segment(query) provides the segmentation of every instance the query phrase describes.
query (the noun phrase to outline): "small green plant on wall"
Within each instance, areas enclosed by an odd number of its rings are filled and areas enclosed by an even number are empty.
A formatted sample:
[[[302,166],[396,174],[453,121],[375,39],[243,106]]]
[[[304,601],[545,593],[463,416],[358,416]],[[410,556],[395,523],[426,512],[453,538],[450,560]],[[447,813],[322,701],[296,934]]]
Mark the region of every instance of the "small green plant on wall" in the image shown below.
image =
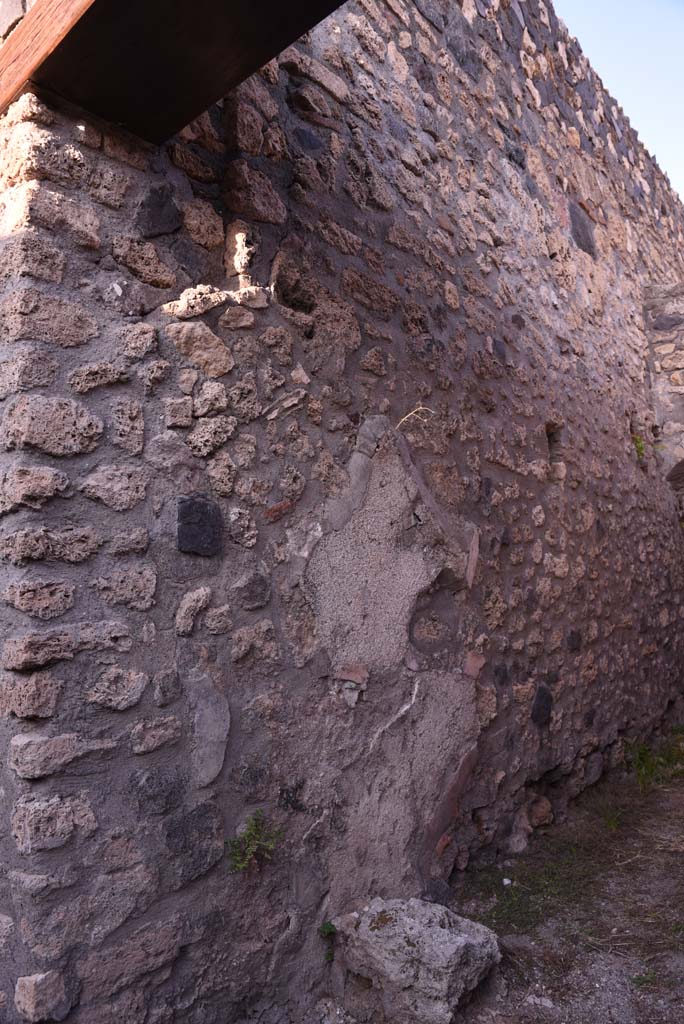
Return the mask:
[[[330,920],[325,920],[319,929],[319,934],[326,944],[326,952],[325,957],[327,962],[332,962],[334,959],[334,943],[337,932],[335,925]]]
[[[646,450],[646,444],[644,438],[638,434],[632,434],[632,441],[638,458],[641,462],[645,458]]]
[[[262,810],[258,810],[248,818],[245,829],[227,842],[228,852],[232,872],[244,872],[254,867],[259,868],[267,861],[272,860],[272,855],[282,837],[282,830],[270,826]]]

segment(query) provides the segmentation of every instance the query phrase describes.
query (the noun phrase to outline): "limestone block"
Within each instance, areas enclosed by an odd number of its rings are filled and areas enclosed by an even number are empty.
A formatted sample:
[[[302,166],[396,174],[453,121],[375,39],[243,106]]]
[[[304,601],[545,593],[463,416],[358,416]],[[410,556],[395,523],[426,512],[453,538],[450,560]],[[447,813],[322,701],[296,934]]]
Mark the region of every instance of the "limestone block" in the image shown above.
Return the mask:
[[[122,398],[113,403],[111,409],[111,440],[118,447],[133,455],[139,454],[143,451],[145,426],[143,407],[141,403],[134,399]]]
[[[93,942],[99,944],[126,921],[136,913],[140,913],[150,905],[156,894],[156,875],[141,864],[129,870],[102,875],[94,883],[91,903],[94,922],[91,933]]]
[[[65,254],[40,232],[30,227],[0,240],[0,277],[17,279],[23,276],[53,283],[61,283],[65,264]]]
[[[3,216],[4,228],[8,231],[18,226],[30,223],[40,226],[52,232],[63,231],[78,245],[87,249],[96,250],[100,248],[100,222],[98,214],[93,205],[76,196],[60,191],[45,184],[32,181],[16,186],[12,191],[8,209]]]
[[[401,1024],[450,1024],[463,997],[474,989],[500,960],[496,936],[488,928],[458,916],[442,906],[415,899],[405,901],[374,898],[363,910],[333,920],[341,946],[341,956],[347,969],[372,982],[367,1001],[381,1010],[387,1020]]]
[[[293,46],[284,51],[278,59],[279,64],[288,71],[300,77],[307,78],[323,88],[340,103],[346,103],[349,98],[349,89],[343,79],[312,57]]]
[[[197,396],[194,401],[193,408],[194,416],[200,417],[222,412],[227,408],[228,400],[225,387],[223,384],[217,381],[207,381],[201,387]]]
[[[132,360],[138,360],[149,354],[156,349],[158,340],[157,330],[154,326],[149,324],[140,323],[126,326],[120,331],[120,340],[123,353],[126,357]]]
[[[164,399],[164,410],[165,424],[167,428],[187,428],[193,426],[193,399],[189,396],[185,396],[178,398],[170,398]]]

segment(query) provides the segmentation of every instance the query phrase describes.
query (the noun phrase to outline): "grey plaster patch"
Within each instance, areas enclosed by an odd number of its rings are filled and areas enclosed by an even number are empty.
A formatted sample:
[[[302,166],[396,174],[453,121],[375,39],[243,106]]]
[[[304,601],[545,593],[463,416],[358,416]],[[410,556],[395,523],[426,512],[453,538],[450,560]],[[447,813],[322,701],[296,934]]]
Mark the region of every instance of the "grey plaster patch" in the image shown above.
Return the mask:
[[[191,760],[196,785],[200,788],[207,786],[217,778],[223,766],[230,729],[231,721],[230,707],[227,698],[217,690],[209,677],[199,669],[195,669],[190,672],[188,681],[189,699],[193,709],[193,738]]]
[[[387,428],[386,417],[373,417],[364,424],[349,465],[350,485],[345,493],[327,504],[322,537],[312,552],[304,577],[315,613],[318,642],[326,648],[335,665],[358,661],[378,670],[388,670],[400,662],[407,648],[410,620],[418,596],[433,584],[443,569],[450,566],[465,581],[473,555],[472,530],[467,539],[467,550],[451,548],[433,514],[422,502],[421,488],[415,475],[410,473],[392,438],[387,436],[375,455],[375,449]]]

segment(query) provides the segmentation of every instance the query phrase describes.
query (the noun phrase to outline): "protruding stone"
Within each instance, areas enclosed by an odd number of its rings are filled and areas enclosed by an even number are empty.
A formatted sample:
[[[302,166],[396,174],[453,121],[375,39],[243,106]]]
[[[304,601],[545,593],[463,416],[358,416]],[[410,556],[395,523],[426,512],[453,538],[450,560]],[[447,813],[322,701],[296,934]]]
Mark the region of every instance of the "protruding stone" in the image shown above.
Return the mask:
[[[200,316],[225,303],[228,299],[229,295],[227,291],[223,291],[210,285],[202,284],[183,291],[178,299],[165,304],[161,307],[163,312],[171,316],[184,320]]]
[[[256,571],[240,579],[232,587],[242,608],[246,610],[255,610],[266,606],[270,600],[271,594],[271,585],[269,577],[265,573]]]
[[[42,528],[18,530],[0,537],[0,558],[19,566],[28,561],[60,561],[75,564],[85,561],[96,553],[102,542],[98,534],[90,528],[67,527],[61,530],[50,530]]]
[[[182,731],[181,723],[177,717],[172,714],[163,718],[143,721],[134,727],[131,733],[131,748],[134,754],[143,755],[151,752],[164,745],[175,742],[180,738]]]
[[[21,392],[50,386],[55,380],[59,367],[58,362],[36,346],[22,344],[5,356],[0,356],[0,400]]]
[[[165,830],[170,862],[171,887],[175,890],[180,889],[191,881],[204,875],[224,855],[225,843],[221,813],[213,803],[207,802],[198,805],[190,811],[179,812],[167,820]]]
[[[175,669],[169,669],[156,673],[153,677],[153,697],[155,704],[159,707],[165,707],[174,702],[181,696],[182,688],[178,674]]]
[[[38,851],[54,849],[63,846],[78,829],[84,836],[91,836],[97,828],[97,823],[89,801],[83,796],[64,798],[57,796],[43,798],[21,797],[13,809],[11,823],[12,833],[20,854],[31,854]]]
[[[122,711],[134,706],[139,702],[149,681],[149,677],[143,673],[132,670],[125,670],[117,666],[111,666],[101,674],[94,685],[87,693],[87,700],[91,703],[114,710]]]
[[[248,219],[275,224],[284,224],[288,215],[285,205],[269,180],[263,173],[253,168],[243,160],[236,160],[229,165],[226,182],[225,200],[228,209]]]
[[[111,440],[115,445],[132,455],[140,454],[144,447],[144,416],[142,404],[134,399],[122,398],[112,404],[111,427],[112,425]]]
[[[201,199],[195,198],[187,203],[183,208],[183,219],[185,228],[193,241],[207,249],[217,249],[223,244],[224,236],[223,220],[215,211],[209,203]]]
[[[87,497],[101,502],[108,507],[120,512],[129,510],[145,499],[147,476],[146,470],[134,465],[103,465],[87,477],[80,489]]]
[[[68,490],[69,480],[66,474],[58,470],[45,466],[24,466],[16,465],[8,468],[0,477],[0,516],[23,506],[36,509],[41,508],[45,502],[56,496],[62,495]]]
[[[195,321],[169,325],[165,328],[165,332],[178,351],[207,376],[217,378],[229,373],[235,364],[230,350],[218,336],[202,321]]]
[[[50,718],[55,712],[62,687],[61,681],[48,672],[38,672],[27,676],[23,675],[4,673],[0,677],[0,712],[4,715],[11,714],[21,719],[42,718]]]
[[[96,589],[106,604],[110,606],[122,605],[137,610],[144,611],[150,609],[154,604],[154,599],[157,583],[157,574],[153,565],[139,565],[134,567],[120,570],[94,580],[91,586]]]
[[[140,360],[155,350],[158,342],[157,330],[153,325],[142,323],[125,326],[120,335],[123,353],[129,360]]]
[[[108,362],[99,362],[80,366],[71,372],[68,378],[68,383],[72,390],[79,394],[87,393],[98,388],[124,382],[128,379],[128,371],[124,368]]]
[[[184,595],[179,605],[175,618],[175,625],[177,636],[189,636],[193,631],[196,619],[200,612],[207,607],[211,599],[211,589],[207,587],[201,587]]]
[[[116,745],[115,740],[86,740],[73,733],[67,733],[51,737],[28,734],[13,737],[10,743],[9,766],[22,779],[38,779],[54,774],[75,760],[85,756],[90,753],[112,750]]]
[[[44,620],[48,620],[61,616],[73,606],[75,587],[71,584],[34,579],[12,584],[6,588],[2,596],[9,605],[34,617]]]
[[[376,1008],[389,1020],[412,1024],[448,1024],[464,996],[475,989],[500,959],[496,936],[486,927],[458,916],[442,906],[415,899],[404,901],[375,898],[362,911],[349,914],[334,920],[337,936],[336,950],[346,969],[372,982],[368,993],[369,1009]]]
[[[153,243],[134,239],[126,236],[118,236],[113,241],[113,254],[115,259],[126,267],[137,277],[146,284],[163,289],[175,287],[176,281],[176,273],[160,257]]]
[[[228,403],[228,399],[225,387],[220,381],[206,381],[202,386],[193,404],[193,412],[195,417],[201,417],[222,412],[227,408]]]
[[[97,322],[80,306],[57,298],[32,288],[13,289],[0,303],[0,340],[7,342],[23,340],[41,341],[67,348],[83,345],[98,334]]]
[[[201,458],[210,455],[223,445],[233,436],[237,427],[237,418],[230,416],[221,415],[210,418],[202,419],[186,437],[186,443],[194,455]]]
[[[245,626],[234,633],[231,640],[231,661],[240,662],[250,654],[257,660],[276,661],[279,655],[279,650],[273,624],[269,619],[263,619],[252,626]]]
[[[60,399],[31,395],[15,399],[5,412],[2,425],[2,443],[5,450],[34,448],[53,456],[71,456],[92,451],[97,447],[104,428],[102,421],[81,404],[71,399]]]
[[[117,650],[123,652],[131,649],[132,642],[128,628],[120,623],[108,622],[78,624],[64,629],[44,630],[40,633],[5,640],[2,652],[2,668],[13,671],[25,671],[42,667],[61,660],[72,660],[80,651],[91,650]]]
[[[35,1024],[42,1022],[59,1022],[65,1020],[72,1008],[72,1001],[67,994],[64,978],[60,972],[53,970],[47,972],[18,978],[15,988],[15,1006],[22,1019]]]

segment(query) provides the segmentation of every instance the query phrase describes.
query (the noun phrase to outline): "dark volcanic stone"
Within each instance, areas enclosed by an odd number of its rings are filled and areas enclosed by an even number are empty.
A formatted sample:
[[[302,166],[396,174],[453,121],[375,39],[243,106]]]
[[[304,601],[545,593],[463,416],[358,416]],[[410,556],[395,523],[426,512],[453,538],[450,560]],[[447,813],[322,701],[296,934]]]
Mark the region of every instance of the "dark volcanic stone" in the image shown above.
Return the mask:
[[[179,551],[186,553],[209,557],[220,554],[222,549],[222,541],[223,523],[220,508],[213,500],[201,495],[179,499],[178,512],[178,529],[177,538]]]
[[[207,802],[197,806],[190,811],[174,815],[167,821],[165,829],[166,846],[171,856],[171,883],[174,890],[181,888],[189,882],[205,874],[223,855],[225,845],[221,812],[213,803]]]
[[[299,127],[294,130],[295,139],[304,150],[313,151],[317,151],[323,148],[324,144],[321,138],[313,132],[305,128]]]
[[[582,646],[582,636],[580,632],[576,630],[569,630],[567,637],[567,646],[569,651],[574,652],[580,651]]]
[[[569,202],[569,208],[572,236],[579,248],[595,259],[597,255],[594,234],[594,227],[592,222],[588,216],[582,208],[574,202]]]
[[[139,811],[145,815],[161,815],[176,810],[182,802],[184,787],[184,780],[178,768],[164,766],[136,771],[133,775],[131,782],[133,791]]]
[[[254,610],[265,607],[271,599],[271,584],[269,578],[265,575],[261,573],[254,573],[247,578],[244,582],[236,586],[235,590],[243,609],[248,610]]]
[[[533,702],[531,713],[531,719],[536,725],[541,727],[547,724],[550,720],[553,704],[553,696],[546,686],[542,685],[538,689]]]
[[[153,676],[153,695],[154,703],[159,707],[165,707],[177,700],[180,695],[182,690],[178,673],[173,669],[160,671]]]
[[[136,226],[143,236],[149,238],[174,232],[180,228],[182,222],[180,213],[172,197],[171,190],[168,186],[162,185],[148,191],[138,208],[136,218]]]
[[[433,0],[416,0],[416,6],[426,19],[440,31],[447,25],[447,18],[445,9],[446,5],[443,3],[438,3]]]

